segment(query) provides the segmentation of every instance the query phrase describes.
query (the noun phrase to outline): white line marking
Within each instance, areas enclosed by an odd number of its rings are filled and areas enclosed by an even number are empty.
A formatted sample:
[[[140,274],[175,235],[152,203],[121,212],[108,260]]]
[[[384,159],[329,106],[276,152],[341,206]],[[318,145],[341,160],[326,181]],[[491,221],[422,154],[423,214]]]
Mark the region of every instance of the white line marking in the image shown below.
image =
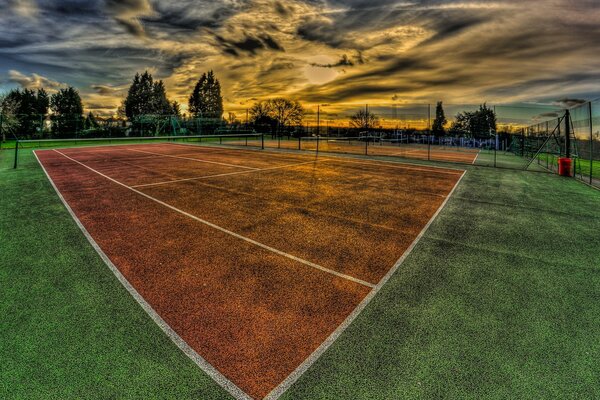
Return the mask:
[[[428,151],[425,149],[406,149],[408,150],[403,150],[403,151],[390,154],[392,156],[400,156],[409,153],[422,153]],[[387,154],[380,154],[385,156]]]
[[[319,161],[327,161],[327,159],[320,159],[307,162],[293,164],[289,164],[281,166],[258,169],[250,171],[241,171],[211,175],[199,177],[178,179],[170,181],[163,181],[154,183],[135,185],[130,186],[133,188],[154,186],[170,184],[171,183],[199,180],[218,177],[243,174],[254,173],[279,169],[288,168],[309,164],[315,163]]]
[[[164,202],[136,189],[118,181],[58,151],[59,150],[53,150],[57,153],[72,161],[77,163],[95,173],[113,182],[161,205],[208,226],[262,248],[270,251],[274,253],[304,264],[313,268],[324,272],[371,288],[375,287],[375,285],[357,278],[332,270],[322,266],[303,259],[284,252],[254,240],[238,234],[234,232],[193,215]]]
[[[424,164],[424,168],[416,168],[411,166],[420,164],[405,164],[410,166],[405,166],[404,167],[405,163],[398,163],[390,161],[387,163],[396,164],[398,165],[390,165],[387,167],[394,168],[412,170],[419,171],[430,172],[438,174],[446,174],[455,175],[459,174],[464,173],[464,170],[456,169],[452,168],[432,167],[431,168],[443,169],[447,169],[449,171],[443,171],[433,170],[428,166]],[[380,162],[387,162],[382,160],[372,161],[351,161],[347,159],[340,157],[336,157],[335,156],[336,160],[342,158],[344,162],[357,164],[374,165],[381,165]],[[334,157],[329,155],[328,155],[328,157]]]
[[[459,179],[444,201],[419,234],[399,259],[377,285],[373,285],[370,292],[336,330],[301,364],[264,398],[264,400],[275,400],[287,391],[297,380],[301,375],[305,373],[351,324],[395,273],[412,251],[437,217],[445,207],[464,177],[467,171],[463,170]],[[70,208],[39,160],[41,166],[61,200],[90,242],[116,276],[144,309],[180,349],[194,361],[198,366],[238,400],[252,399],[199,355],[181,339],[134,289],[103,252],[86,230]],[[146,197],[144,194],[114,180],[75,160],[71,160],[114,182]],[[63,153],[53,150],[67,158]],[[443,169],[439,167],[432,167]]]
[[[112,262],[89,233],[64,198],[34,151],[34,155],[49,181],[67,210],[89,242],[119,281],[150,317],[176,345],[187,356],[218,384],[234,397],[238,400],[252,400],[252,398],[226,377],[207,361],[202,357],[181,338],[159,315],[152,307],[137,291]]]
[[[150,154],[163,157],[168,157],[173,158],[193,161],[205,163],[215,164],[225,166],[240,168],[252,170],[258,170],[259,168],[245,166],[219,162],[199,159],[187,157],[171,155],[151,152],[146,151],[142,150],[132,149],[127,149],[125,150],[143,153]]]
[[[475,164],[481,152],[480,150],[476,155],[476,156],[473,161],[472,164],[472,165],[476,165]]]
[[[263,150],[259,148],[252,149],[220,146],[217,144],[169,143],[164,143],[171,145],[189,146],[201,149],[214,150],[224,150],[225,153],[230,152],[238,152],[242,151],[255,153],[264,152],[270,155],[294,155],[302,157],[309,157],[308,151],[286,148],[277,149],[277,148],[266,148]],[[352,159],[357,159],[368,160],[362,163],[366,164],[370,163],[374,165],[381,165],[381,163],[389,164],[393,164],[397,166],[409,166],[407,169],[411,166],[424,167],[416,170],[439,170],[456,171],[463,174],[464,169],[449,167],[444,167],[433,165],[422,164],[411,162],[386,160],[367,158],[361,154],[355,154],[349,153],[342,155],[338,153],[324,152],[329,159],[341,159],[345,160]],[[374,155],[377,156],[386,156],[384,155]]]
[[[263,400],[275,400],[283,394],[295,383],[297,379],[309,369],[315,362],[335,341],[356,318],[394,274],[412,251],[436,218],[443,209],[459,185],[466,173],[464,170],[461,176],[448,196],[408,248],[389,271],[345,320],[316,350],[283,381],[266,396]]]

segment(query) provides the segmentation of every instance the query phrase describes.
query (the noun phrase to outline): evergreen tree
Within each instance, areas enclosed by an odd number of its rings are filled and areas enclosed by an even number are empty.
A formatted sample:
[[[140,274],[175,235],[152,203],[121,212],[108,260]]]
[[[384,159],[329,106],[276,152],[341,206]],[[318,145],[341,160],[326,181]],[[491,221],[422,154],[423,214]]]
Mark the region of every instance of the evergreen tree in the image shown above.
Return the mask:
[[[6,141],[7,134],[14,134],[18,128],[19,124],[19,121],[17,117],[17,112],[19,105],[15,99],[6,94],[0,94],[0,133],[2,142]]]
[[[151,115],[156,113],[157,105],[161,103],[163,99],[159,100],[155,99],[156,95],[160,95],[164,94],[164,87],[160,81],[160,85],[155,84],[153,77],[147,70],[141,76],[138,72],[135,76],[126,98],[124,104],[125,113],[128,119],[132,121],[136,118],[145,115]]]
[[[172,115],[174,111],[173,105],[168,99],[163,81],[159,80],[155,82],[150,72],[146,71],[142,74],[136,74],[126,96],[122,106],[126,116],[133,124],[133,134],[142,134],[149,129],[152,130],[157,129],[164,117]]]
[[[98,125],[95,117],[93,113],[90,111],[87,116],[84,124],[86,129],[93,129],[97,127]]]
[[[445,134],[445,130],[444,126],[446,125],[447,121],[443,108],[442,101],[438,101],[436,107],[436,116],[432,126],[432,133],[437,136],[442,136]]]
[[[220,82],[216,78],[212,70],[205,74],[204,72],[196,84],[192,93],[189,98],[188,107],[191,114],[196,117],[200,117],[220,119],[223,114],[223,99],[222,99]]]
[[[479,109],[473,112],[458,113],[449,131],[454,135],[460,135],[474,137],[481,137],[486,138],[495,134],[497,128],[496,124],[497,124],[495,112],[485,104],[480,105]]]
[[[54,137],[63,138],[72,137],[76,137],[83,124],[83,106],[81,98],[77,90],[71,86],[52,95],[50,101],[50,106],[53,113],[51,118],[52,120],[52,133]]]
[[[48,113],[48,111],[50,104],[50,98],[46,91],[42,88],[40,88],[37,92],[37,97],[36,114],[38,114],[41,118],[45,118]]]
[[[177,101],[173,101],[171,104],[171,110],[172,108],[171,114],[176,117],[181,117],[181,114],[180,105]]]
[[[49,99],[47,93],[42,89],[38,90],[37,95],[33,90],[27,89],[22,90],[16,89],[10,92],[7,96],[8,99],[18,105],[16,112],[16,116],[18,120],[18,134],[22,137],[32,137],[43,128],[43,122],[48,112]]]
[[[162,80],[153,83],[152,89],[151,106],[150,114],[161,116],[167,116],[172,114],[172,106],[170,102],[167,97],[165,88]]]

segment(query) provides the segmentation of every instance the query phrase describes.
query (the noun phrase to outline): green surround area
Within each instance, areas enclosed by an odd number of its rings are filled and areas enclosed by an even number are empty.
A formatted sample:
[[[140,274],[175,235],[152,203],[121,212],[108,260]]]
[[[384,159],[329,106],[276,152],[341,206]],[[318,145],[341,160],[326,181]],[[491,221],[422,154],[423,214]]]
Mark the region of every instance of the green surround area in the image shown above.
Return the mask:
[[[569,179],[546,173],[454,165],[468,171],[454,195],[398,271],[344,333],[281,398],[292,399],[503,398],[600,398],[600,300],[600,191]],[[218,399],[230,396],[177,348],[126,291],[90,245],[57,196],[29,148],[20,151],[20,168],[12,170],[12,150],[0,151],[0,399],[156,398],[167,399]],[[523,162],[510,158],[503,162]],[[489,162],[488,154],[480,162]]]

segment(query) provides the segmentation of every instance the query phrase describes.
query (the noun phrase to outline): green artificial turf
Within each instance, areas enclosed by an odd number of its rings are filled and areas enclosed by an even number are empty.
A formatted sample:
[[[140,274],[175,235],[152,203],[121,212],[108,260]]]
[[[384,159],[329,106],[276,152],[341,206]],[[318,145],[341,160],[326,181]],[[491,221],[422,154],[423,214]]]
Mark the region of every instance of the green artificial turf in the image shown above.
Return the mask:
[[[390,281],[334,344],[282,397],[288,399],[506,398],[599,398],[600,392],[600,244],[600,192],[573,180],[542,173],[468,166],[469,171],[443,211]],[[0,399],[149,398],[212,399],[229,396],[177,349],[124,289],[88,243],[63,206],[29,150],[23,150],[18,171],[12,170],[12,152],[0,151]]]
[[[471,168],[454,196],[411,254],[387,284],[351,326],[285,395],[284,399],[318,399],[481,398],[497,399],[520,398],[600,398],[600,300],[600,192],[570,179],[544,174],[483,168]]]

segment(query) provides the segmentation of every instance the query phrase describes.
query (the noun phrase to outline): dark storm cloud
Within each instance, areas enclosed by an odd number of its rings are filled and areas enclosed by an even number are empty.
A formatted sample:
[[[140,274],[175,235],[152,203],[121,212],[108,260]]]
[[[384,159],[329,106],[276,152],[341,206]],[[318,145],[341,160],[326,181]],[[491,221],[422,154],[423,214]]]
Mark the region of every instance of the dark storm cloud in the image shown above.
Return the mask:
[[[587,100],[581,99],[572,99],[566,98],[553,102],[553,104],[562,108],[569,108],[577,106],[582,104],[587,103]]]
[[[123,88],[114,87],[109,85],[92,85],[91,88],[99,94],[102,95],[113,95],[115,94],[123,91]]]
[[[315,67],[328,68],[332,68],[341,67],[343,66],[350,67],[354,66],[354,62],[350,60],[346,54],[343,54],[341,58],[335,63],[331,64],[331,63],[327,64],[311,63],[310,65]]]
[[[380,28],[390,26],[393,20],[397,26],[417,26],[431,33],[429,37],[401,54],[387,53],[375,54],[371,49],[369,56],[374,62],[372,68],[341,77],[320,87],[301,91],[301,95],[311,96],[314,101],[331,101],[336,94],[341,98],[362,93],[367,94],[377,90],[382,80],[392,80],[407,90],[428,92],[445,90],[455,92],[461,88],[472,90],[476,88],[484,94],[494,98],[519,96],[532,98],[544,88],[552,87],[561,92],[578,90],[573,85],[584,84],[598,87],[597,74],[589,71],[564,71],[552,73],[568,57],[573,61],[571,69],[582,68],[589,60],[587,55],[600,51],[600,28],[589,9],[582,8],[579,14],[565,2],[533,1],[528,8],[515,1],[469,3],[454,1],[430,1],[404,7],[396,7],[386,2],[343,1],[334,3],[343,7],[340,12],[332,13],[325,18],[309,17],[299,26],[297,33],[301,38],[331,46],[358,49],[369,48],[369,43],[355,44],[357,31],[367,33]],[[382,95],[389,92],[387,84],[380,88]],[[543,17],[536,12],[545,6]]]
[[[154,15],[154,10],[148,0],[105,0],[106,12],[110,15],[130,33],[136,36],[145,36],[145,31],[140,19],[141,17]]]
[[[130,82],[135,73],[149,68],[155,77],[168,80],[169,90],[184,93],[205,69],[215,68],[230,99],[279,95],[286,95],[307,101],[349,101],[363,98],[437,100],[477,102],[517,98],[556,100],[590,96],[600,91],[600,77],[596,69],[600,62],[600,11],[595,0],[500,0],[494,1],[462,0],[222,0],[181,0],[176,2],[161,0],[3,0],[6,7],[0,15],[0,78],[5,86],[31,82],[68,82],[97,97],[123,96],[119,90]],[[331,69],[317,71],[332,76],[331,81],[313,86],[306,68],[311,62],[314,66]],[[315,65],[313,56],[325,56],[336,62]]]
[[[245,33],[243,39],[239,40],[227,39],[219,35],[215,34],[215,37],[221,46],[224,52],[234,56],[238,56],[242,53],[253,55],[256,55],[259,51],[268,49],[282,52],[285,51],[284,49],[277,41],[267,34],[263,34],[259,36],[255,36]]]
[[[155,2],[154,7],[156,14],[152,17],[146,18],[146,22],[147,26],[157,27],[171,31],[188,32],[196,31],[203,28],[215,29],[220,27],[231,17],[245,10],[250,5],[250,0],[243,0],[225,3],[206,1],[188,1],[190,0],[171,3]]]

